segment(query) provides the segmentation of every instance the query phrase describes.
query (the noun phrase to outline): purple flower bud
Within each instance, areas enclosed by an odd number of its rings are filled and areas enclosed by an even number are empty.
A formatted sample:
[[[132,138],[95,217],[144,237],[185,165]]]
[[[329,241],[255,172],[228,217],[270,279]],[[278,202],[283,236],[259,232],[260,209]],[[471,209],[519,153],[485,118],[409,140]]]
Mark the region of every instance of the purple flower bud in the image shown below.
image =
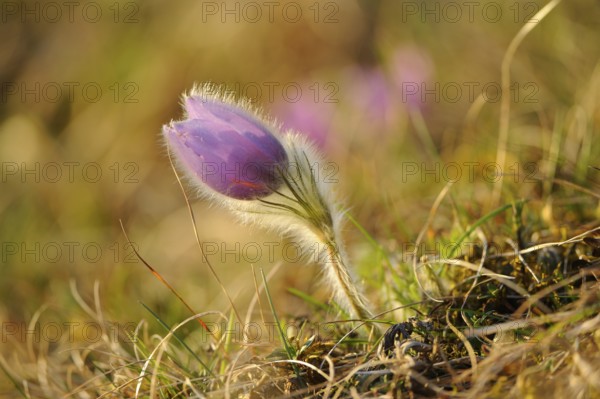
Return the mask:
[[[213,190],[235,199],[248,200],[269,195],[282,184],[280,172],[288,167],[288,157],[281,143],[271,132],[268,126],[241,106],[224,100],[216,95],[210,95],[200,92],[184,98],[184,106],[187,116],[185,120],[163,126],[163,134],[175,157],[188,173],[196,177]]]

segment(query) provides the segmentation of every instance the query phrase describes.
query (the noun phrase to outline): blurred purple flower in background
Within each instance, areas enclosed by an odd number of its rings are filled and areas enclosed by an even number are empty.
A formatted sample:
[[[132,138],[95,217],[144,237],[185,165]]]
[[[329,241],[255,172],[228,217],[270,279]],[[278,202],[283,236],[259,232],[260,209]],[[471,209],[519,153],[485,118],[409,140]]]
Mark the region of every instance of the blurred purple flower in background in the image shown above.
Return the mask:
[[[423,110],[426,104],[422,96],[424,87],[431,79],[434,73],[433,61],[425,51],[413,46],[406,45],[396,48],[392,56],[389,68],[394,83],[399,93],[400,101],[409,109],[414,109]]]
[[[282,124],[284,129],[291,129],[309,137],[320,149],[324,149],[332,144],[331,138],[334,133],[332,131],[332,125],[335,109],[337,99],[331,99],[333,102],[327,102],[323,99],[316,98],[306,90],[307,94],[302,96],[298,101],[292,102],[281,101],[273,107],[272,112]]]
[[[352,131],[383,135],[398,131],[399,123],[406,118],[406,111],[416,110],[423,111],[427,108],[422,91],[431,87],[430,81],[434,73],[433,63],[425,50],[411,45],[403,45],[394,49],[386,65],[360,66],[352,66],[343,71],[335,83],[335,96],[327,101],[323,98],[316,98],[312,89],[315,84],[303,86],[303,95],[295,102],[279,102],[271,109],[285,128],[294,130],[309,137],[322,149],[329,148],[336,142],[332,138],[337,133],[332,129],[336,127],[347,133]],[[334,122],[334,114],[339,109],[346,116]]]
[[[289,162],[284,148],[265,123],[252,116],[243,108],[217,96],[193,93],[183,99],[187,119],[163,126],[163,134],[175,157],[189,174],[198,179],[214,191],[236,199],[247,200],[267,196],[281,185],[280,170],[285,170]]]
[[[388,125],[393,117],[393,107],[390,89],[390,83],[381,69],[378,67],[351,69],[346,78],[348,90],[348,98],[351,100],[354,112],[361,116],[365,119],[368,125],[374,125],[379,130]]]

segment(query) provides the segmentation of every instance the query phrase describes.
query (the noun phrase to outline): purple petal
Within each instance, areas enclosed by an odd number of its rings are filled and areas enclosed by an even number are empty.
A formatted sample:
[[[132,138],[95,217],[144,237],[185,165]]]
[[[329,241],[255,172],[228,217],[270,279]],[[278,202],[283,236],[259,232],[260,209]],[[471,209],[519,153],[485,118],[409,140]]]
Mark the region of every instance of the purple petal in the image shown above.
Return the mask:
[[[278,170],[287,168],[288,158],[282,145],[266,126],[242,110],[229,104],[218,102],[214,99],[207,99],[199,97],[187,97],[185,105],[189,119],[163,127],[163,132],[175,155],[190,172],[215,191],[237,199],[251,199],[267,196],[282,184]]]

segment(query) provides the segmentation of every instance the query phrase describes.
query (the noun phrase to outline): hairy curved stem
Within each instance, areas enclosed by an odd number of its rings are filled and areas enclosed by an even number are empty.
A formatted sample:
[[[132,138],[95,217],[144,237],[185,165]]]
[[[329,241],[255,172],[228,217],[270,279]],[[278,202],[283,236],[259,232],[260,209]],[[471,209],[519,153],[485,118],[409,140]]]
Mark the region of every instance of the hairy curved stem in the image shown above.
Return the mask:
[[[330,242],[326,246],[324,253],[325,257],[322,261],[326,278],[331,285],[335,300],[346,309],[348,310],[351,316],[366,321],[370,320],[374,317],[369,310],[366,301],[364,297],[356,287],[347,265],[347,260],[345,256],[335,245]]]

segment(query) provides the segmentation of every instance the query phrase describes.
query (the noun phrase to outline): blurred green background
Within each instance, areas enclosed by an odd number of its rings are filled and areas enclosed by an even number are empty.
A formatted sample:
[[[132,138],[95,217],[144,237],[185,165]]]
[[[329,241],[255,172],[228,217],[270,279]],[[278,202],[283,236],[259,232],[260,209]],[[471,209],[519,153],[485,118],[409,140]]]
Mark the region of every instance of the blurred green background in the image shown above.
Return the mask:
[[[145,303],[170,324],[188,317],[188,310],[136,259],[119,226],[119,219],[142,256],[178,290],[194,309],[228,311],[228,302],[202,262],[182,195],[160,138],[161,125],[182,117],[180,95],[197,83],[212,81],[250,100],[289,127],[298,129],[314,138],[335,167],[336,189],[356,220],[390,252],[400,253],[402,243],[414,240],[435,198],[454,172],[447,167],[456,162],[462,174],[455,189],[457,201],[475,217],[480,216],[494,184],[482,165],[495,161],[498,131],[500,68],[505,50],[525,21],[546,3],[537,1],[461,2],[350,1],[264,2],[146,1],[41,2],[2,2],[0,33],[0,161],[2,168],[0,191],[0,319],[4,323],[0,350],[8,359],[27,338],[5,327],[29,322],[41,307],[45,319],[63,322],[89,319],[74,299],[70,284],[91,304],[95,282],[99,282],[100,303],[107,319],[124,324],[152,317],[137,301]],[[511,67],[511,119],[507,165],[514,176],[506,187],[507,198],[542,196],[544,188],[526,174],[542,180],[557,162],[565,176],[582,184],[596,172],[579,166],[578,159],[597,164],[599,114],[600,3],[594,0],[563,1],[522,43]],[[257,256],[247,244],[254,243],[263,251],[255,265],[270,271],[283,255],[276,250],[276,259],[267,259],[267,243],[282,241],[254,227],[240,227],[224,210],[193,200],[201,240],[224,248],[209,257],[231,295],[243,310],[255,291],[250,263]],[[282,314],[308,314],[306,304],[286,292],[290,286],[327,300],[329,292],[318,285],[318,269],[293,261],[284,265],[271,280],[271,290]],[[360,260],[369,254],[368,242],[352,224],[347,225],[349,252],[362,265],[359,274],[366,280],[380,266]],[[365,289],[379,310],[387,309],[369,283]],[[451,212],[437,220],[432,228],[441,230],[450,224]],[[469,177],[468,162],[477,163]]]

